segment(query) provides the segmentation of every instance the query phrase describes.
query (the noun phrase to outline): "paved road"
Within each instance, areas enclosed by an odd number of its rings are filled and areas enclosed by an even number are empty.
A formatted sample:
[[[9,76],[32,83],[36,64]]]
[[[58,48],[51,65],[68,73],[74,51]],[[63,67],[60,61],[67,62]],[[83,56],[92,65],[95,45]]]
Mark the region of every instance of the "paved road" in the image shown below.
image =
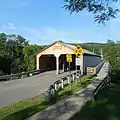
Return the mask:
[[[28,98],[30,98],[36,96],[45,91],[45,89],[60,77],[65,76],[63,75],[68,74],[67,72],[59,75],[57,77],[56,72],[57,71],[51,71],[43,73],[42,73],[38,75],[35,76],[22,79],[15,80],[3,82],[0,82],[0,107],[4,107],[10,104],[16,103],[16,102],[24,100]]]

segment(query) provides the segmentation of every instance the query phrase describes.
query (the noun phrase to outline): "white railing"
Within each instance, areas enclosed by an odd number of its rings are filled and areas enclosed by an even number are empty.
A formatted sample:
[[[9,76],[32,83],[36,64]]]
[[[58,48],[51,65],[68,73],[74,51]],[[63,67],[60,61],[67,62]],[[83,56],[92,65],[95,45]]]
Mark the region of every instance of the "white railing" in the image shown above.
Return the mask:
[[[71,72],[71,76],[69,75],[67,75],[58,79],[58,80],[54,82],[46,89],[45,94],[47,95],[49,95],[47,94],[52,95],[60,89],[58,88],[60,88],[64,89],[65,85],[67,85],[68,83],[68,85],[72,83],[73,82],[78,81],[76,80],[80,79],[81,76],[78,70],[77,72],[75,71],[73,72]],[[77,82],[76,83],[77,85]]]
[[[95,100],[96,95],[104,88],[109,85],[110,86],[111,79],[110,78],[110,70],[107,65],[106,67],[105,65],[105,69],[102,68],[102,71],[104,71],[103,73],[103,77],[101,77],[97,76],[87,87],[82,90],[81,89],[81,94],[84,94],[87,98],[85,99],[91,100]],[[65,76],[56,81],[51,85],[50,85],[46,91],[45,90],[45,95],[47,92],[47,95],[53,96],[55,92],[57,92],[59,89],[60,88],[64,89],[64,87],[67,83],[69,86],[70,82],[74,82],[81,78],[80,74],[77,74],[76,76],[76,72],[74,72],[71,74],[71,78],[70,80],[70,75]],[[106,69],[106,73],[105,71]]]

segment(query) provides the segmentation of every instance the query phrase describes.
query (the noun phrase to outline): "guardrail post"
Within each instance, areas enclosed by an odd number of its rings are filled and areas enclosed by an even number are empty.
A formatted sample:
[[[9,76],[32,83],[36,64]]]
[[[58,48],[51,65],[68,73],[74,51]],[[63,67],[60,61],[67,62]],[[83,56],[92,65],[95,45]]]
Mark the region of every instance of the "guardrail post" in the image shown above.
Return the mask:
[[[74,73],[72,74],[73,82],[75,81],[75,74]]]
[[[14,78],[10,77],[11,80]],[[11,75],[12,75],[12,74],[11,73]]]
[[[68,76],[68,84],[70,84],[70,76]]]
[[[22,73],[22,77],[21,78],[25,77],[24,76]],[[21,72],[23,73],[24,73],[25,72]]]
[[[57,83],[55,83],[55,89],[57,92]]]
[[[61,83],[62,90],[64,87],[64,80],[62,78]]]
[[[32,73],[30,73],[29,75],[31,78],[32,74]]]
[[[77,72],[76,77],[76,86],[78,83],[79,76]]]

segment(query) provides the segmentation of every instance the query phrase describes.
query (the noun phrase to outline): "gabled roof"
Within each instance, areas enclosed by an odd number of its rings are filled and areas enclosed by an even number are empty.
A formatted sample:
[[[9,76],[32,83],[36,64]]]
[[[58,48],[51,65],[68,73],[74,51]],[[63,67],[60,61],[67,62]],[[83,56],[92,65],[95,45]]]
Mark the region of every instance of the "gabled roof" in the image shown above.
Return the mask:
[[[67,47],[73,50],[77,47],[74,45],[73,45],[59,41],[57,41],[48,46],[43,49],[35,54],[36,55],[41,52],[53,45],[57,43],[58,43]],[[84,49],[82,50],[84,50],[84,54],[92,55],[97,56],[101,56],[97,54],[88,50]]]

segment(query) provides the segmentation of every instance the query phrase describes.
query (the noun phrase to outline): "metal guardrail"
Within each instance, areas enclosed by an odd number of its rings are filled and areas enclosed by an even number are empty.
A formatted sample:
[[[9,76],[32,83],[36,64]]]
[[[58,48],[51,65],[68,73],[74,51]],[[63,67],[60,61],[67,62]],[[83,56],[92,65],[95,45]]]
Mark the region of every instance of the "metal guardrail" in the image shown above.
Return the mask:
[[[18,73],[9,75],[6,75],[0,76],[0,81],[5,80],[13,79],[17,79],[31,76],[41,73],[45,71],[49,71],[51,69],[38,69],[40,70],[36,70],[27,72]]]

